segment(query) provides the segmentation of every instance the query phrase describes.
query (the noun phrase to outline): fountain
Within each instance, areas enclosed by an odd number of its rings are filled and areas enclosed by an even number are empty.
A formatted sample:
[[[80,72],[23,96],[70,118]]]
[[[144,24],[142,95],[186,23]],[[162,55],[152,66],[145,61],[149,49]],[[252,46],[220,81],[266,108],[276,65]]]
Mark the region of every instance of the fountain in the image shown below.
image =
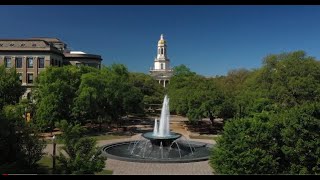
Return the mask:
[[[155,119],[153,132],[143,133],[139,139],[135,141],[129,141],[117,143],[110,144],[102,147],[102,154],[110,158],[121,160],[129,161],[148,162],[159,162],[163,163],[182,162],[187,162],[207,160],[210,153],[211,144],[204,143],[187,140],[185,137],[178,133],[172,132],[170,130],[170,121],[169,102],[169,98],[165,95],[161,111],[161,114],[159,124],[157,119]]]

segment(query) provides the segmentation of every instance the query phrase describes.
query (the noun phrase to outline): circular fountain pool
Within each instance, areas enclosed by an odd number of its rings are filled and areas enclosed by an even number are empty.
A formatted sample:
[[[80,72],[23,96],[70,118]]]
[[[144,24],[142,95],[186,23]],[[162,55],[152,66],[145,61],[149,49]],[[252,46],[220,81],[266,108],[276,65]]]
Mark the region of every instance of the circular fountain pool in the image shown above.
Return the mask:
[[[128,141],[106,145],[102,149],[102,154],[107,157],[113,159],[135,162],[158,163],[175,163],[192,162],[208,160],[209,158],[210,150],[213,145],[205,143],[193,141],[179,139],[175,140],[170,143],[161,143],[163,141],[158,140],[156,144],[155,142],[148,139],[141,139],[134,141]],[[160,141],[160,145],[157,144]]]
[[[192,141],[188,140],[180,134],[174,132],[170,132],[170,125],[169,100],[166,94],[163,102],[163,106],[161,111],[161,115],[159,125],[158,124],[157,119],[155,119],[154,128],[153,132],[143,133],[139,140],[123,142],[106,145],[102,147],[102,154],[107,157],[120,160],[140,162],[148,162],[169,163],[186,162],[190,162],[208,160],[210,152],[212,145],[210,144]]]

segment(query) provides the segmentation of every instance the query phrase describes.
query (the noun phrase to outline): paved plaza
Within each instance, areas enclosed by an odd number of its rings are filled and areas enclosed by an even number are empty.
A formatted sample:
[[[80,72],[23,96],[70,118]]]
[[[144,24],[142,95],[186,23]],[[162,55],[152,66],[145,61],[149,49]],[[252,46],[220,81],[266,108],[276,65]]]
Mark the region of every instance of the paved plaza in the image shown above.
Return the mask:
[[[209,166],[208,161],[195,162],[187,163],[148,163],[130,162],[117,160],[108,158],[106,161],[106,165],[105,169],[112,170],[114,175],[212,175],[212,168]],[[104,140],[98,141],[98,145],[101,146],[117,142],[126,141],[132,141],[141,138],[141,134],[137,134],[129,138],[118,139],[108,140]],[[188,131],[182,129],[174,128],[175,133],[177,131],[182,134],[189,140]],[[215,140],[201,139],[192,139],[192,141],[196,141],[208,143],[215,144]],[[49,143],[45,149],[45,153],[52,154],[52,145]],[[172,127],[175,127],[174,123],[172,123]]]

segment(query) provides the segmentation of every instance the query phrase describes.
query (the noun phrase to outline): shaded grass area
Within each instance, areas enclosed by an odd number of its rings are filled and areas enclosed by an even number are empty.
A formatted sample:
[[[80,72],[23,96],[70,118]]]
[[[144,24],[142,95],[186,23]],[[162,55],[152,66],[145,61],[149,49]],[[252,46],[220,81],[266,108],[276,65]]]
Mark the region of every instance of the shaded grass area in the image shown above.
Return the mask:
[[[50,156],[43,156],[41,160],[38,161],[38,165],[40,166],[43,171],[36,173],[39,174],[52,174],[52,157]],[[113,174],[113,171],[111,170],[105,170],[105,169],[97,173],[94,174],[96,175],[109,175]],[[56,163],[56,172],[57,174],[61,173],[61,170],[59,162],[56,161],[57,165]]]
[[[201,136],[188,136],[192,139],[202,139],[215,140],[215,141],[219,138],[216,136],[212,137],[208,136],[203,136],[199,135]]]
[[[100,172],[94,174],[97,175],[112,175],[113,173],[113,171],[111,170],[103,170]]]
[[[88,137],[92,137],[96,139],[97,140],[105,140],[120,139],[125,138],[129,138],[132,136],[122,135],[118,135],[102,134],[98,134],[94,135],[93,134],[85,136]]]
[[[51,170],[52,160],[48,160],[51,158],[47,156],[43,156],[41,160],[40,159],[36,165],[36,166],[28,168],[29,167],[21,166],[17,165],[19,164],[12,163],[8,164],[4,164],[0,166],[0,173],[3,174],[51,174]]]
[[[198,136],[190,136],[192,135],[188,136],[192,139],[207,139],[211,140],[215,137],[205,136],[200,136],[202,135]]]
[[[96,139],[97,141],[102,140],[107,140],[118,139],[129,138],[132,136],[124,135],[115,135],[111,134],[99,133],[95,134],[91,133],[92,134],[85,135],[85,137],[91,137]],[[56,140],[56,143],[59,144],[63,144],[62,140],[58,136]],[[45,139],[45,141],[47,144],[51,144],[53,143],[52,140],[49,139]]]
[[[187,127],[190,132],[195,133],[199,133],[201,135],[220,135],[223,130],[223,123],[219,122],[215,122],[212,126],[212,123],[208,121],[199,121],[195,123],[186,122]]]

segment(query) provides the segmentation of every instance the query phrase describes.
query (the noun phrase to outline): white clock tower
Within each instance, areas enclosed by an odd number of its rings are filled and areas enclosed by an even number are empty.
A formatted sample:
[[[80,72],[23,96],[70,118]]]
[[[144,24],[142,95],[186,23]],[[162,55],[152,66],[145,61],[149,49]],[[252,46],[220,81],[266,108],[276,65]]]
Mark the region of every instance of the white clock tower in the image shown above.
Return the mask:
[[[150,69],[150,73],[155,79],[159,81],[159,83],[163,85],[165,88],[169,81],[169,80],[173,73],[172,69],[170,67],[170,61],[168,57],[167,56],[167,47],[166,42],[163,37],[163,34],[161,34],[160,39],[158,42],[157,52],[157,56],[154,61],[154,67]]]

